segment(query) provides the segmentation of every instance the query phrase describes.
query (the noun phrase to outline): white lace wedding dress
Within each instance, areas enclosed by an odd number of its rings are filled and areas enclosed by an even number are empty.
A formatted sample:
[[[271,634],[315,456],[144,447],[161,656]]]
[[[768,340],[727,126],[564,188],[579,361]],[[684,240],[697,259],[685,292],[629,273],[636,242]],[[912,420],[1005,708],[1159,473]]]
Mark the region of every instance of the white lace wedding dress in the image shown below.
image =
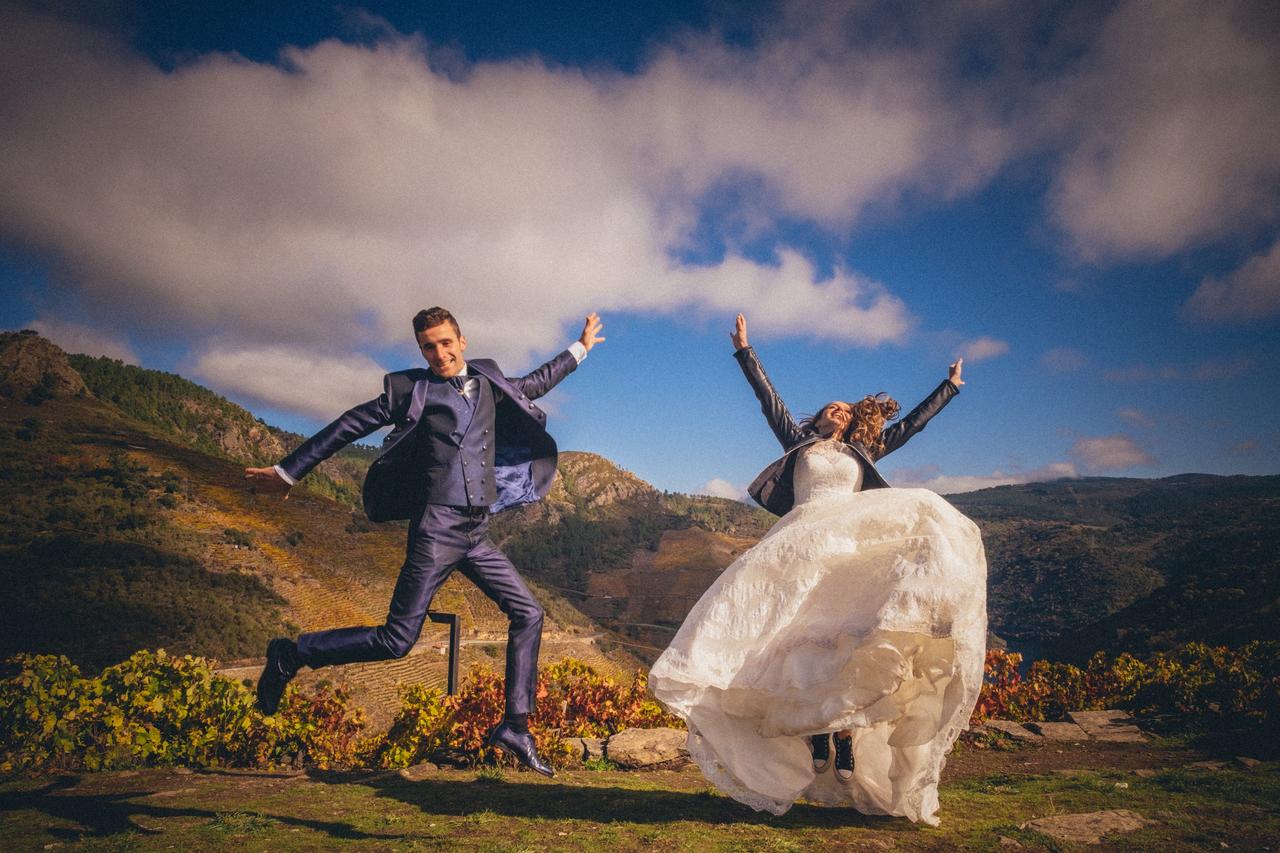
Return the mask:
[[[829,805],[849,804],[864,813],[898,815],[937,825],[937,786],[945,755],[967,724],[982,681],[986,637],[986,561],[978,527],[931,490],[887,488],[859,492],[862,466],[848,449],[829,439],[802,449],[794,470],[795,507],[755,546],[726,569],[701,598],[651,672],[650,687],[663,704],[688,722],[690,752],[711,783],[748,806],[782,815],[798,798]],[[854,778],[843,783],[831,769],[814,773],[805,735],[853,729]]]

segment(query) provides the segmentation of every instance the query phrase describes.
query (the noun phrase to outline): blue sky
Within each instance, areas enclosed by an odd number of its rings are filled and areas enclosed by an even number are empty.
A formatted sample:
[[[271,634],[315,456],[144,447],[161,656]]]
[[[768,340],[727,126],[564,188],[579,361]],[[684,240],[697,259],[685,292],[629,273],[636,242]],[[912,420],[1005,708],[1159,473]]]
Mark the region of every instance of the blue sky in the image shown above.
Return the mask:
[[[884,389],[910,408],[945,376],[947,362],[964,354],[966,388],[925,433],[881,465],[890,481],[951,491],[1064,476],[1280,472],[1280,405],[1265,384],[1280,341],[1280,10],[1265,2],[899,4],[877,3],[203,3],[0,3],[0,328],[36,327],[64,347],[182,373],[235,399],[270,421],[305,433],[378,391],[381,372],[418,365],[408,318],[433,303],[454,309],[475,355],[495,356],[510,374],[532,367],[575,338],[588,310],[602,313],[608,338],[547,401],[561,448],[598,451],[663,489],[737,495],[778,450],[732,358],[727,334],[739,309],[776,384],[796,414]]]

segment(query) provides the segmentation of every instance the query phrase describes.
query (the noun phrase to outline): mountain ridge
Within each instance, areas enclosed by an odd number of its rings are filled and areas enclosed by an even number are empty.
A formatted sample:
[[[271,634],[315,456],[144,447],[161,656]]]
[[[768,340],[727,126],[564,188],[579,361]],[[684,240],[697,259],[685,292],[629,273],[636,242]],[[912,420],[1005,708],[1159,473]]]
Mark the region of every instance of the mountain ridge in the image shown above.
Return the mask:
[[[1238,643],[1255,638],[1275,638],[1280,596],[1280,477],[1185,473],[1157,479],[1095,477],[998,487],[946,497],[982,527],[990,561],[989,606],[993,631],[1012,640],[1041,647],[1048,656],[1080,660],[1096,650],[1148,652],[1193,639]],[[85,494],[59,495],[72,485],[60,484],[36,495],[48,515],[119,525],[147,515],[138,502],[171,501],[181,511],[187,492],[223,507],[223,518],[257,517],[237,499],[248,495],[235,464],[273,462],[302,437],[271,427],[224,398],[182,377],[86,356],[68,355],[32,333],[0,334],[0,364],[21,364],[21,381],[9,386],[0,437],[11,458],[31,469],[30,452],[43,441],[49,464],[75,470],[75,480],[99,488],[101,507],[87,507]],[[527,578],[548,596],[580,634],[604,633],[613,652],[626,648],[650,660],[719,572],[768,530],[775,519],[764,511],[732,500],[663,492],[597,454],[565,450],[547,499],[493,517],[492,534]],[[285,567],[297,551],[336,569],[325,583],[342,586],[342,560],[373,561],[382,573],[369,589],[383,590],[392,580],[402,554],[402,525],[373,525],[358,511],[360,478],[377,451],[363,446],[322,466],[279,511],[290,522],[244,521],[201,532],[206,553],[210,534],[233,548],[231,529],[250,536],[261,558]],[[280,624],[298,609],[288,602],[305,599],[305,573],[295,567],[274,580],[286,591],[276,617],[261,607],[255,625]],[[217,488],[189,476],[172,477],[143,451],[155,441]],[[5,535],[32,523],[18,503],[3,518]],[[464,586],[451,588],[456,606],[483,607]],[[476,638],[500,642],[501,624],[490,630],[471,625]],[[298,626],[330,627],[337,615],[315,605],[325,618]],[[342,618],[378,619],[378,606]],[[371,551],[356,546],[361,536],[383,543]],[[73,460],[89,444],[92,458]],[[304,506],[311,520],[291,514]]]

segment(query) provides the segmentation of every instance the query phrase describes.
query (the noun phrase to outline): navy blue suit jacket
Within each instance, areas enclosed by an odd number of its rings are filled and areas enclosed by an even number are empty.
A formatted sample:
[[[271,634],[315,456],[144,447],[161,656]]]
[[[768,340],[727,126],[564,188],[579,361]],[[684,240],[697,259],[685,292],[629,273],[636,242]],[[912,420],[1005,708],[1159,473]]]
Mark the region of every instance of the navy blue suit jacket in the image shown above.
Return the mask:
[[[385,376],[382,395],[347,411],[282,460],[279,466],[296,481],[344,446],[388,425],[393,426],[367,475],[363,490],[364,509],[372,521],[383,521],[412,518],[423,506],[428,474],[418,442],[413,439],[420,428],[429,428],[421,414],[427,398],[430,371],[419,368],[390,373]],[[495,511],[541,499],[549,491],[556,471],[557,446],[546,430],[546,414],[531,401],[545,394],[577,368],[577,361],[568,349],[524,377],[506,377],[494,361],[486,359],[467,360],[468,371],[488,379],[495,391],[495,477],[498,499],[490,510]]]

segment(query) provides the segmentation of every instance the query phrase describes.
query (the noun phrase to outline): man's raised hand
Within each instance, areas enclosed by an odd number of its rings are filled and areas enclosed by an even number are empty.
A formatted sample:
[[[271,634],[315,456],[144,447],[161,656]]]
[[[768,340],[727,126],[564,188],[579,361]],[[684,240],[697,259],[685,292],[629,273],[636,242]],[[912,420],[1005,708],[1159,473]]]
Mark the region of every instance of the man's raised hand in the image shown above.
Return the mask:
[[[582,333],[579,341],[588,352],[590,351],[595,344],[606,340],[606,338],[599,336],[599,332],[602,330],[603,324],[596,313],[592,312],[586,317]]]
[[[743,313],[737,313],[735,330],[729,334],[736,350],[740,350],[749,346],[748,341],[746,321]]]
[[[963,362],[963,358],[959,358],[949,366],[949,374],[948,379],[958,388],[965,384],[961,376]]]
[[[246,467],[244,477],[251,485],[268,493],[282,493],[283,499],[287,500],[292,486],[280,476],[279,472],[273,467],[260,468]]]

